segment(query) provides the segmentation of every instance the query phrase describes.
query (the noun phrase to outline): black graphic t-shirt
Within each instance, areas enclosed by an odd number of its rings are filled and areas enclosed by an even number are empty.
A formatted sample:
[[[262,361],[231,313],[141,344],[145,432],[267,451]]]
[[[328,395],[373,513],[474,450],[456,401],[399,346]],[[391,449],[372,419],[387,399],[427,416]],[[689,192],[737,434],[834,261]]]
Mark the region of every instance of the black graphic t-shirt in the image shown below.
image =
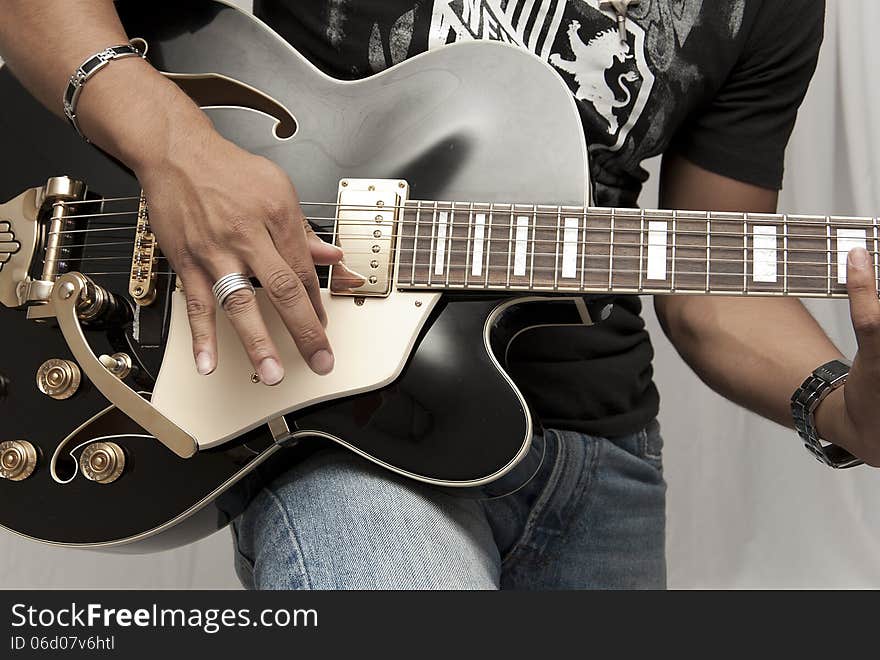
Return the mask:
[[[772,189],[781,185],[784,151],[815,65],[822,36],[824,0],[644,0],[629,7],[625,43],[621,42],[613,9],[600,8],[600,0],[255,0],[255,12],[322,70],[336,78],[353,79],[372,75],[419,53],[458,41],[474,39],[503,40],[531,51],[554,68],[570,88],[580,110],[590,154],[596,205],[634,207],[647,174],[640,164],[646,158],[675,151],[703,168],[731,178]],[[574,429],[605,436],[637,431],[656,415],[659,402],[651,371],[652,348],[640,314],[639,298],[618,296],[610,319],[591,328],[541,328],[529,332],[528,341],[516,341],[508,355],[510,372],[535,407],[545,426]]]

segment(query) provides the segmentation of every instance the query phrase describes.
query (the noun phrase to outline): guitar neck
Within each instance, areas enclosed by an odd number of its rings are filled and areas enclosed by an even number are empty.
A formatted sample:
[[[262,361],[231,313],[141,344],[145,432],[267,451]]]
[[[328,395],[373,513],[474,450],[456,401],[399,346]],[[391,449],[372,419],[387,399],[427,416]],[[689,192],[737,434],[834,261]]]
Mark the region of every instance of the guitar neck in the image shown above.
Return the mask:
[[[405,289],[435,289],[596,293],[660,293],[744,295],[789,295],[801,297],[846,297],[846,261],[849,250],[857,246],[865,247],[873,257],[875,279],[880,275],[878,223],[876,218],[598,208],[412,201],[405,205],[398,231],[398,287]]]

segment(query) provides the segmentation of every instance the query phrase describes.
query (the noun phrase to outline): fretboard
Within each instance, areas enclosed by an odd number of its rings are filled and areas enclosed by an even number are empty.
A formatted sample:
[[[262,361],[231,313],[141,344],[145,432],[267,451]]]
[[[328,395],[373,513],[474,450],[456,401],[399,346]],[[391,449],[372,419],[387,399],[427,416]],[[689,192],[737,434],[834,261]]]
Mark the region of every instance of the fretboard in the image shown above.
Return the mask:
[[[857,246],[865,247],[872,257],[875,279],[880,275],[878,223],[876,218],[625,209],[412,201],[407,203],[398,225],[398,286],[402,288],[472,289],[598,293],[712,293],[732,295],[788,295],[814,297],[846,296],[846,261],[849,250]]]

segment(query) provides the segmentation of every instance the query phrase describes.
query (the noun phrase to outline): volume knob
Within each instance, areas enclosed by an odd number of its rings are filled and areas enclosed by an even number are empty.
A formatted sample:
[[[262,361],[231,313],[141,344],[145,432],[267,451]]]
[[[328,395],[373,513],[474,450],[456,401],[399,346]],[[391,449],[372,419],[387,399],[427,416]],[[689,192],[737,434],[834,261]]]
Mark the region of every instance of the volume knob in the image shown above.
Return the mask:
[[[75,394],[81,384],[81,373],[77,364],[71,361],[62,359],[50,359],[42,364],[37,372],[36,380],[38,389],[44,394],[56,400],[63,400],[69,398]]]
[[[36,467],[38,457],[35,447],[29,442],[25,440],[13,440],[0,443],[0,478],[16,481],[22,481],[31,475]]]
[[[95,442],[86,446],[80,457],[80,467],[85,477],[100,484],[108,484],[116,480],[123,472],[125,465],[125,454],[120,446],[112,442]]]

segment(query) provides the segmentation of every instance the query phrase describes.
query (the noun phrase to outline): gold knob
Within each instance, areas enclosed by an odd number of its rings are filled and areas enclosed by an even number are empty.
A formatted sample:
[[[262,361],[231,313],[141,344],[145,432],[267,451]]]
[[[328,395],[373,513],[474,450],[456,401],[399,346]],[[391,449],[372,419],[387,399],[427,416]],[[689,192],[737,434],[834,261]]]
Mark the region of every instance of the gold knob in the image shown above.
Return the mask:
[[[42,364],[36,373],[37,388],[44,394],[56,400],[63,400],[72,396],[79,388],[81,381],[81,373],[79,367],[72,361],[60,359],[50,359]]]
[[[16,481],[24,480],[32,474],[37,464],[37,453],[35,447],[29,442],[25,440],[14,440],[0,443],[0,478]]]
[[[96,442],[86,446],[80,457],[80,467],[86,478],[101,484],[108,484],[116,480],[123,472],[125,465],[125,454],[120,446],[112,442]]]

